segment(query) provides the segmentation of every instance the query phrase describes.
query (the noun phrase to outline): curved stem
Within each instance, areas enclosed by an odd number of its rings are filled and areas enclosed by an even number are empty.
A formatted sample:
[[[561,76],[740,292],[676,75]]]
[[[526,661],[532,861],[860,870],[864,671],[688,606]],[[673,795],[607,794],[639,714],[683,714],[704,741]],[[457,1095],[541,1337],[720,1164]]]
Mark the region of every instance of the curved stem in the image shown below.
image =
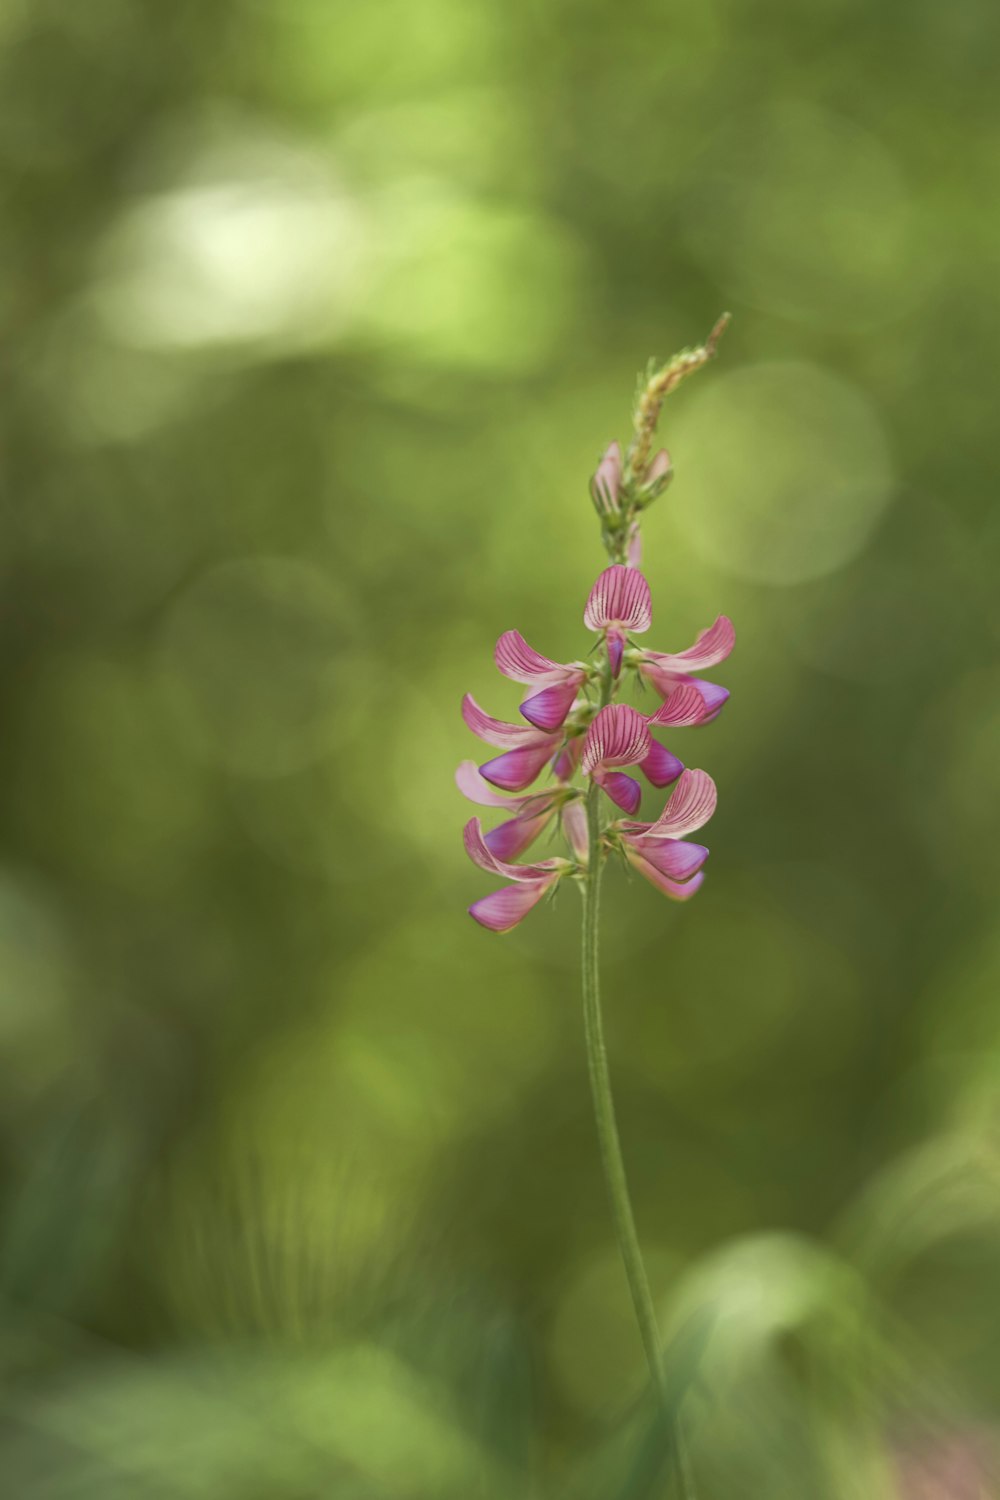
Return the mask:
[[[616,1233],[652,1381],[665,1402],[667,1395],[654,1308],[638,1240],[617,1127],[603,1029],[599,989],[599,910],[601,869],[599,807],[600,788],[592,782],[587,795],[589,865],[584,884],[583,940],[582,961],[584,1017],[588,1066],[602,1162],[610,1198]]]

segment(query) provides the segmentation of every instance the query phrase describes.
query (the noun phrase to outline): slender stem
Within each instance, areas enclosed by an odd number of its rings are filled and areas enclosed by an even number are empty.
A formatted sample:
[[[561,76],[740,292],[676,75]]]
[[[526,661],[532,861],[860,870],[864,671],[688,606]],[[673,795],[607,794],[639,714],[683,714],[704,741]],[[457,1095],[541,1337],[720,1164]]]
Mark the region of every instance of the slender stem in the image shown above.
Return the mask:
[[[599,805],[600,788],[592,782],[587,795],[588,840],[590,857],[584,890],[582,969],[585,1032],[588,1064],[601,1156],[619,1245],[651,1377],[662,1398],[667,1395],[654,1308],[638,1240],[617,1127],[602,1022],[599,988],[599,912],[601,871]]]

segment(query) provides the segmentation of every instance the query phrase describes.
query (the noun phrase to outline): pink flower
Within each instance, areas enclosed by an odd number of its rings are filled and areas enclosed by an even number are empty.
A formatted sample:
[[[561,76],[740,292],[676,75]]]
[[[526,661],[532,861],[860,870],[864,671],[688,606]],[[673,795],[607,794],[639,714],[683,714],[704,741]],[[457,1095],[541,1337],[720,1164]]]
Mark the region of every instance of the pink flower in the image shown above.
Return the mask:
[[[460,763],[455,776],[458,787],[469,800],[483,806],[503,809],[515,815],[485,834],[484,841],[492,854],[500,860],[514,859],[535,841],[559,809],[563,809],[564,827],[569,817],[570,808],[567,804],[580,797],[580,792],[561,786],[540,792],[511,797],[502,796],[481,776],[474,762],[469,760]]]
[[[551,733],[533,726],[513,725],[495,719],[484,712],[470,695],[466,694],[462,702],[462,716],[471,731],[487,743],[501,748],[505,752],[480,766],[480,773],[492,784],[505,790],[521,791],[531,783],[559,748],[562,737],[560,733]]]
[[[735,632],[731,620],[720,615],[711,626],[701,632],[694,644],[685,650],[674,654],[642,650],[639,657],[639,669],[642,675],[664,698],[669,698],[680,684],[694,684],[704,700],[707,712],[702,722],[708,722],[717,716],[729,695],[728,689],[691,674],[716,665],[728,657],[735,644]]]
[[[530,865],[510,864],[496,857],[486,843],[478,818],[473,818],[466,824],[463,835],[465,847],[469,856],[480,868],[514,882],[474,903],[469,909],[470,915],[483,926],[497,933],[509,931],[540,901],[556,882],[574,868],[568,860],[557,858]]]
[[[584,622],[590,630],[604,633],[613,677],[618,677],[621,667],[627,631],[645,632],[651,624],[651,602],[649,585],[637,568],[614,564],[603,571],[592,587],[584,613]]]
[[[586,679],[589,671],[583,662],[564,664],[554,662],[536,652],[516,630],[509,630],[500,637],[495,648],[495,662],[500,672],[513,680],[533,687],[536,691],[519,705],[522,714],[534,727],[550,732],[561,726],[574,702],[578,689]]]
[[[651,737],[650,727],[654,725],[686,726],[701,722],[705,712],[704,703],[695,688],[685,685],[649,720],[630,705],[614,704],[602,708],[588,727],[581,764],[584,774],[590,775],[616,804],[628,813],[635,813],[641,799],[641,785],[617,767],[638,765],[653,786],[666,786],[681,774],[684,765],[673,754]]]
[[[614,768],[642,763],[651,754],[652,742],[646,718],[630,705],[614,704],[601,709],[588,728],[581,764],[583,772],[594,780],[618,806],[630,813],[635,813],[641,798],[641,787],[637,781]]]
[[[633,867],[665,894],[676,900],[688,900],[703,883],[702,867],[710,852],[705,847],[685,840],[685,835],[703,826],[714,814],[717,798],[715,783],[703,770],[684,770],[659,819],[651,823],[622,821],[612,826],[611,833]]]
[[[597,512],[603,516],[617,513],[620,509],[619,495],[622,477],[622,456],[619,444],[616,440],[607,448],[591,481],[591,493]]]

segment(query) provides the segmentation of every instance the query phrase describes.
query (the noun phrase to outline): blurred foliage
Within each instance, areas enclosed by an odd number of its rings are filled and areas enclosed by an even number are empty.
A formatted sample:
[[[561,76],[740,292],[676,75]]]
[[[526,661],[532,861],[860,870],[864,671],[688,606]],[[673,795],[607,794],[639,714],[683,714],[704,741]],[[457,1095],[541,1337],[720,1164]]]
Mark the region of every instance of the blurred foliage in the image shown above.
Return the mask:
[[[1,588],[0,1143],[0,1468],[16,1499],[647,1496],[672,1493],[605,1209],[583,1064],[576,971],[578,913],[568,896],[501,941],[473,927],[463,909],[484,887],[462,856],[452,766],[474,750],[456,710],[464,689],[508,716],[517,701],[490,664],[494,637],[513,625],[557,660],[581,652],[580,610],[601,557],[585,482],[605,442],[624,433],[636,369],[704,336],[724,305],[735,313],[721,356],[664,414],[678,478],[645,527],[656,648],[679,649],[721,610],[738,623],[732,701],[717,726],[675,748],[719,780],[710,881],[691,909],[670,909],[652,889],[609,880],[605,945],[608,1027],[626,1151],[701,1500],[944,1500],[1000,1493],[1000,1075],[998,550],[993,372],[1000,331],[997,283],[1000,10],[986,2],[576,5],[457,0],[349,6],[322,0],[4,0],[0,7]]]

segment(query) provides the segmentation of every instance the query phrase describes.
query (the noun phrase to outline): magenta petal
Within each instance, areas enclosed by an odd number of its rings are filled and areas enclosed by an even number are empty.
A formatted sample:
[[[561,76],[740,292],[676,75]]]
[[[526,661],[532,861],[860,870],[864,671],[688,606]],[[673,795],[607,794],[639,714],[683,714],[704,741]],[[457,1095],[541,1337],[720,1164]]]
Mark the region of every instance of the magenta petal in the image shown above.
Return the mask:
[[[646,829],[646,835],[655,838],[680,839],[702,827],[712,816],[717,806],[717,793],[714,781],[704,770],[687,768],[681,775],[659,818]]]
[[[643,575],[635,568],[615,564],[604,570],[592,587],[584,613],[584,622],[590,630],[597,632],[615,623],[637,633],[647,630],[651,622],[651,602],[649,586]]]
[[[611,514],[619,511],[619,495],[622,473],[622,459],[620,445],[613,441],[606,450],[591,481],[591,493],[598,511],[603,514]]]
[[[515,629],[506,632],[498,639],[495,650],[495,662],[501,673],[516,681],[528,684],[541,680],[559,681],[569,674],[577,681],[582,680],[583,673],[579,667],[554,662],[534,650]]]
[[[462,717],[472,732],[487,743],[506,749],[537,744],[540,737],[536,729],[519,725],[512,725],[494,718],[481,709],[469,693],[462,699]]]
[[[696,725],[705,721],[708,715],[704,699],[696,687],[689,683],[683,683],[674,689],[661,707],[649,720],[650,725],[657,726],[683,727]]]
[[[549,760],[552,750],[551,744],[543,743],[509,751],[481,765],[479,769],[482,776],[493,785],[507,791],[521,791],[530,786]]]
[[[708,722],[718,716],[719,712],[730,696],[729,689],[701,678],[694,677],[690,679],[691,685],[695,686],[701,695],[708,711],[704,722]]]
[[[568,740],[553,761],[553,770],[556,777],[561,781],[566,782],[572,778],[579,763],[584,743],[583,736],[577,735]]]
[[[678,882],[665,875],[651,863],[633,851],[626,849],[630,862],[634,868],[670,899],[681,901],[689,900],[704,882],[704,873],[699,871],[687,881]]]
[[[705,862],[710,852],[707,848],[696,843],[679,840],[638,839],[630,841],[634,852],[663,875],[676,881],[685,881],[695,874]]]
[[[629,705],[618,704],[607,706],[600,710],[588,728],[582,760],[582,770],[589,775],[597,765],[608,767],[638,764],[648,755],[652,742],[647,721],[643,715]]]
[[[684,673],[696,672],[716,665],[729,656],[735,646],[735,630],[731,620],[724,616],[719,616],[710,627],[700,633],[693,645],[678,653],[645,652],[647,661],[664,669]]]
[[[631,815],[637,811],[641,801],[641,788],[639,783],[622,771],[601,771],[594,774],[594,778],[615,804]]]
[[[651,740],[650,752],[640,764],[641,769],[653,787],[662,788],[677,780],[684,768],[683,763],[665,747],[655,740]]]
[[[532,908],[544,897],[552,882],[539,881],[505,887],[475,902],[469,909],[469,914],[482,926],[495,933],[504,933],[515,927]]]
[[[612,676],[617,679],[620,673],[623,658],[625,642],[624,637],[620,631],[612,629],[607,632],[607,647]]]
[[[574,702],[577,692],[577,683],[551,685],[520,704],[520,712],[530,723],[542,730],[551,731],[561,726]]]
[[[554,809],[550,805],[547,810],[532,816],[518,816],[485,833],[484,842],[490,852],[497,860],[508,861],[516,858],[536,840],[550,820]]]

